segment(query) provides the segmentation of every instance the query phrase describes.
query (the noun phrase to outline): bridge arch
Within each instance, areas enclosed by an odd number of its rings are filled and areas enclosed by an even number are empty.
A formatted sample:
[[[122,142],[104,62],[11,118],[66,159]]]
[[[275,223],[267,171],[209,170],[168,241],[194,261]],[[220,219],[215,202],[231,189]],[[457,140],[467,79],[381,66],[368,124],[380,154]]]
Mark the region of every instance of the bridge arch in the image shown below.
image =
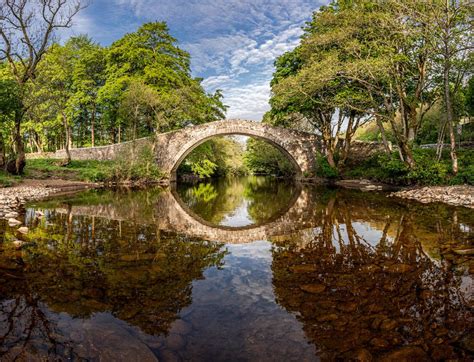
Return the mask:
[[[312,175],[313,173],[315,162],[314,158],[318,142],[316,136],[303,132],[276,127],[254,121],[238,120],[223,120],[185,128],[180,130],[157,135],[155,146],[157,163],[163,171],[169,175],[171,181],[176,180],[176,171],[179,165],[189,153],[198,146],[208,140],[216,136],[237,135],[243,135],[258,138],[266,141],[273,145],[283,152],[294,165],[297,172],[297,176]]]

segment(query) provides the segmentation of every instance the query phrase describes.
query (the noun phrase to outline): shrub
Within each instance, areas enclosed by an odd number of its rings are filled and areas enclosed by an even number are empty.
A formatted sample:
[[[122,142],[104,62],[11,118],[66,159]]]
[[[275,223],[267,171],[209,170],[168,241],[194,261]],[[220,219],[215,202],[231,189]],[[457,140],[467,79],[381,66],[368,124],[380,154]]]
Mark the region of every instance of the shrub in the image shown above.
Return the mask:
[[[110,169],[107,179],[118,182],[124,181],[145,182],[155,182],[160,180],[164,177],[161,171],[157,166],[154,153],[151,145],[146,145],[138,147],[133,146],[131,149],[124,152],[118,156],[116,161],[114,161]]]
[[[330,166],[326,158],[319,154],[316,157],[316,174],[326,178],[333,179],[338,177],[338,170]]]
[[[435,149],[414,149],[413,155],[416,165],[415,169],[410,169],[400,160],[397,152],[390,154],[379,154],[362,161],[352,169],[347,171],[344,176],[349,177],[361,177],[394,184],[409,185],[415,184],[420,185],[461,184],[465,183],[474,184],[474,150],[462,150],[458,151],[458,156],[459,172],[457,176],[452,175],[450,155],[449,157],[449,151],[445,150],[440,161],[437,161]]]

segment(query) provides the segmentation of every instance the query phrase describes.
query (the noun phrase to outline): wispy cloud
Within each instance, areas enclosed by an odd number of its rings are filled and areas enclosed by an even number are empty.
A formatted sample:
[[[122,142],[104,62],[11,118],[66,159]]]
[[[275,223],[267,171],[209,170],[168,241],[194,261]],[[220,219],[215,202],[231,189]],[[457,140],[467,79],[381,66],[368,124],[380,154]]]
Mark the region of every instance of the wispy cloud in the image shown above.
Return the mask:
[[[227,118],[234,118],[256,120],[261,120],[263,114],[269,110],[269,106],[268,101],[270,93],[270,87],[269,83],[265,78],[265,80],[253,82],[243,85],[230,87],[224,90],[225,97],[224,101],[230,107],[227,114]]]

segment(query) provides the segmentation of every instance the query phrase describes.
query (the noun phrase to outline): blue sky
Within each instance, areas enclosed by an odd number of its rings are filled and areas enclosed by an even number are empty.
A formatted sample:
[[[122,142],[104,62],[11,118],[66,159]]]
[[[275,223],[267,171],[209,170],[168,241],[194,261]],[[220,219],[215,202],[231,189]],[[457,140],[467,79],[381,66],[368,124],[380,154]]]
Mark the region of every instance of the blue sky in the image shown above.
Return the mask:
[[[73,27],[63,37],[86,33],[102,45],[108,45],[128,32],[134,32],[143,22],[156,21],[166,21],[173,36],[178,39],[180,47],[190,52],[193,75],[205,78],[203,84],[207,91],[222,89],[224,94],[224,103],[230,106],[226,117],[259,120],[269,108],[268,102],[270,89],[269,84],[273,70],[273,62],[276,57],[296,46],[302,33],[301,26],[311,18],[312,11],[329,1],[325,0],[152,0],[92,0],[92,4],[76,16]]]

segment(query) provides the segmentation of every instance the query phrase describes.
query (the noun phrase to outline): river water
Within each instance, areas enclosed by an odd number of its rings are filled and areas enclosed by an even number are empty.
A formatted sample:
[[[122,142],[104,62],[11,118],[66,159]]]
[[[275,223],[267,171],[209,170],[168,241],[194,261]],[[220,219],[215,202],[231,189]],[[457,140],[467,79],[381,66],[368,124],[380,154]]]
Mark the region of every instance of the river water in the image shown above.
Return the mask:
[[[384,193],[368,193],[303,185],[262,177],[246,177],[191,184],[181,184],[169,190],[96,190],[27,205],[23,218],[30,231],[24,236],[2,221],[0,252],[0,361],[29,360],[177,361],[182,360],[205,361],[304,361],[356,359],[421,360],[472,360],[474,348],[473,324],[474,290],[474,211],[435,203],[427,205],[388,198]],[[12,242],[18,238],[26,243],[18,251]]]

